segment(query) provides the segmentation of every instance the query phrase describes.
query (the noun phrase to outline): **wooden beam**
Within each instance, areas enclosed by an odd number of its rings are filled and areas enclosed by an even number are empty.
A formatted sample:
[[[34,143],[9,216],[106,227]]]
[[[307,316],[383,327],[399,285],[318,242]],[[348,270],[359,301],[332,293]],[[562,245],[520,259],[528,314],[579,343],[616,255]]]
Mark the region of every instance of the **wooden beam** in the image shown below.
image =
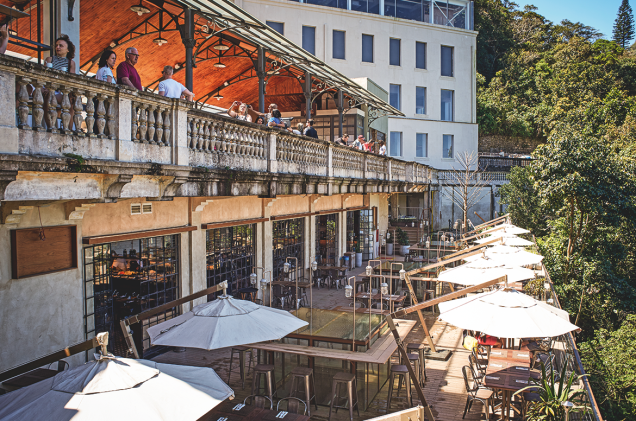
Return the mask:
[[[244,225],[258,223],[262,222],[269,221],[269,218],[259,218],[255,219],[238,220],[225,222],[214,223],[210,223],[202,224],[201,228],[205,230],[210,229],[214,229],[227,227]]]
[[[495,239],[491,240],[478,245],[474,245],[465,249],[452,253],[442,257],[440,260],[445,261],[472,251],[480,249],[488,245],[493,244],[500,241],[500,237]]]
[[[427,327],[421,310],[417,310],[418,317],[423,328],[430,347],[433,353],[437,351],[431,337]],[[409,275],[405,275],[405,281],[409,290],[413,306],[418,304],[417,298],[411,283]]]
[[[444,261],[434,263],[430,265],[420,268],[414,269],[408,272],[407,271],[407,275],[415,275],[415,274],[429,271],[429,269],[438,268],[436,267],[444,266],[449,263],[456,261],[461,260],[467,257],[479,254],[481,254],[481,250],[477,250],[472,252],[471,252],[460,255]]]
[[[82,244],[89,245],[99,244],[143,238],[168,235],[185,232],[194,231],[198,229],[196,226],[184,226],[182,227],[153,230],[129,233],[112,235],[85,237],[82,238]]]
[[[471,235],[479,230],[488,226],[495,225],[501,221],[509,216],[509,214],[505,214],[505,215],[499,217],[491,220],[485,223],[478,225],[474,227],[474,230],[467,232],[462,235],[462,237],[466,237],[467,235]]]
[[[283,215],[271,216],[271,220],[273,221],[278,220],[282,220],[299,218],[309,216],[315,215],[317,213],[311,212],[307,212],[305,213],[291,214]]]

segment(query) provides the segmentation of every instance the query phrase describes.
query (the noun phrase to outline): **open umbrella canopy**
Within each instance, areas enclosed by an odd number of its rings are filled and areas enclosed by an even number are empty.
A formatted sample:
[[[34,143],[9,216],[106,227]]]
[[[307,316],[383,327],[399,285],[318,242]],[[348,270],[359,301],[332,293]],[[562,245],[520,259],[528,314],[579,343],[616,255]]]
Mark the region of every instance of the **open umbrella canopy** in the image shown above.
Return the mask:
[[[160,345],[197,348],[209,350],[264,341],[280,339],[290,333],[308,324],[286,311],[258,305],[249,301],[236,299],[226,296],[221,296],[216,300],[196,306],[190,312],[149,328],[148,331],[153,345]]]
[[[489,229],[482,232],[479,234],[493,234],[501,232],[504,233],[516,235],[522,234],[526,234],[530,233],[530,231],[522,228],[515,225],[506,223]]]
[[[472,261],[454,268],[445,270],[439,274],[438,279],[442,281],[464,285],[476,285],[507,275],[508,282],[517,282],[528,279],[534,278],[536,274],[532,270],[515,266],[510,266],[500,260],[490,259],[480,257]]]
[[[494,260],[499,261],[512,266],[524,266],[538,264],[543,260],[543,256],[525,251],[523,248],[500,245],[496,245],[485,250],[485,257]],[[479,255],[474,255],[466,258],[466,261],[474,261],[483,257]]]
[[[570,323],[567,313],[510,288],[501,288],[497,290],[446,302],[439,303],[440,313],[439,318],[460,328],[482,332],[492,336],[503,338],[554,337],[578,329],[578,327]]]
[[[207,368],[155,363],[147,360],[138,360],[114,357],[98,357],[100,359],[60,373],[50,378],[0,397],[0,421],[16,420],[77,421],[117,421],[148,419],[163,421],[174,420],[197,420],[235,392],[224,383],[213,369]]]
[[[531,246],[533,243],[529,241],[512,234],[500,232],[495,232],[489,236],[475,241],[476,244],[481,244],[494,239],[498,238],[502,239],[501,245],[512,246]]]

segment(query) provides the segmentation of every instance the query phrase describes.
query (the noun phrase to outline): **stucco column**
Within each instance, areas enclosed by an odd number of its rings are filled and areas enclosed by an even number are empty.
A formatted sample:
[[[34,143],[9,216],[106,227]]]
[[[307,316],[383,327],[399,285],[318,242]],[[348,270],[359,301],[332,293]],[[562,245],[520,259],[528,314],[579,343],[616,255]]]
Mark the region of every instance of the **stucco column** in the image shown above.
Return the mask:
[[[182,234],[182,243],[186,243],[188,247],[187,249],[182,245],[182,253],[186,253],[189,256],[188,273],[182,273],[182,279],[187,280],[189,290],[188,294],[196,293],[207,288],[206,265],[206,230],[201,229],[201,220],[202,212],[197,212],[189,210],[191,213],[191,225],[199,227],[199,229]],[[207,297],[200,297],[192,303],[198,305],[207,301]],[[184,304],[184,309],[186,311],[185,307],[190,304]],[[185,289],[186,282],[182,283]]]
[[[7,154],[18,154],[18,129],[16,125],[16,117],[14,112],[16,105],[16,79],[14,74],[0,70],[0,110],[4,110],[0,114],[0,153]]]
[[[339,213],[339,225],[338,232],[339,240],[338,255],[343,257],[346,250],[346,237],[347,233],[346,229],[346,224],[347,210]]]
[[[310,268],[311,262],[313,262],[315,258],[315,245],[316,241],[315,220],[315,216],[304,216],[304,230],[305,244],[304,257],[303,274],[308,280],[309,274],[306,268]]]
[[[170,121],[172,129],[170,136],[172,137],[171,141],[172,149],[174,153],[172,162],[176,165],[190,165],[190,152],[188,149],[188,107],[185,106],[185,102],[175,98],[174,105],[170,114]]]
[[[116,128],[117,132],[116,133],[117,138],[116,143],[116,161],[132,162],[133,158],[133,150],[134,144],[132,141],[132,102],[133,96],[127,93],[122,89],[116,99],[117,109],[116,113],[118,120]]]
[[[268,154],[267,152],[268,165],[267,163],[268,172],[273,173],[278,173],[276,154],[276,134],[272,131],[269,137],[269,145],[268,143],[267,148]]]
[[[255,266],[258,267],[264,268],[262,271],[257,273],[257,286],[258,290],[257,294],[257,298],[263,300],[263,294],[260,287],[260,283],[261,279],[267,279],[264,275],[268,269],[264,267],[263,261],[263,254],[264,244],[263,240],[264,236],[263,234],[264,230],[264,222],[254,224],[256,230],[255,234],[256,238],[255,251],[255,260],[256,258]]]

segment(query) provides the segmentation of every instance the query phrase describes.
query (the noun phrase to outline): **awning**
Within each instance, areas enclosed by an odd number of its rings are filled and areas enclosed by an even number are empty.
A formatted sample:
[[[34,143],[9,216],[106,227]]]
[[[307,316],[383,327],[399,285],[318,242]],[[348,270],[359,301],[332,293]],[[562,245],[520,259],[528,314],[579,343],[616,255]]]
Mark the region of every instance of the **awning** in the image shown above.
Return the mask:
[[[366,104],[389,115],[405,116],[403,113],[314,56],[279,33],[240,8],[228,0],[175,0],[174,2],[184,7],[192,9],[197,14],[215,23],[219,28],[223,28],[223,34],[232,34],[243,39],[250,44],[260,46],[267,50],[267,53],[276,56],[281,60],[295,68],[297,72],[308,73],[323,84],[323,90],[336,89],[341,89],[349,99],[349,108],[361,104]]]

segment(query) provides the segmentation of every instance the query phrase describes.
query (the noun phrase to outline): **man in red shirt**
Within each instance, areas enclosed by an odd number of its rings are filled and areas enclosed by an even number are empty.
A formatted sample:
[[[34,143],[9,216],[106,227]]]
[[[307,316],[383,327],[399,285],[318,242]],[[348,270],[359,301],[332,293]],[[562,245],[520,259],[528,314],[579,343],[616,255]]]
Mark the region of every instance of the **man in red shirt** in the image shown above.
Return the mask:
[[[123,85],[139,90],[143,90],[140,77],[135,68],[139,55],[136,48],[127,48],[125,54],[126,61],[120,63],[117,68],[117,83]]]

